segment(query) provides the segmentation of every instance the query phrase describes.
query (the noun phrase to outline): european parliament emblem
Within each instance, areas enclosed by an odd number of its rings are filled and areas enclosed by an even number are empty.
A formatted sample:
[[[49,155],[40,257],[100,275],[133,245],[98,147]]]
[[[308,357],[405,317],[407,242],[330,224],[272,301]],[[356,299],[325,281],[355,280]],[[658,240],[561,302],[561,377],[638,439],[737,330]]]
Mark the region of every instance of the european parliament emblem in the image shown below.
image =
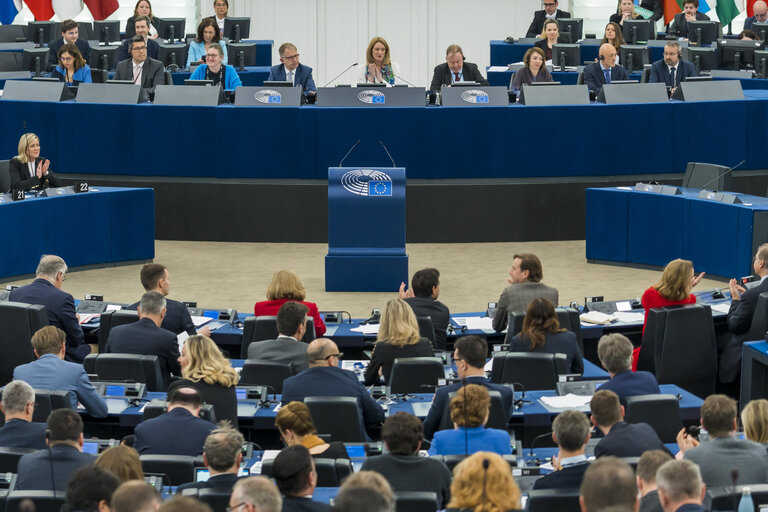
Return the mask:
[[[281,103],[282,96],[281,96],[280,92],[274,90],[264,89],[254,93],[254,99],[260,103],[271,104],[277,104]]]
[[[369,196],[392,196],[392,181],[369,181]]]
[[[358,98],[360,102],[371,104],[379,104],[384,105],[386,99],[385,94],[380,91],[373,90],[367,89],[369,90],[364,90],[358,93]]]
[[[379,170],[361,169],[356,169],[345,172],[341,177],[340,181],[344,189],[353,194],[361,196],[392,196],[392,182],[390,177],[385,173]]]
[[[477,89],[468,89],[470,90],[463,91],[461,95],[461,99],[467,103],[478,104],[489,104],[489,97],[487,93],[481,90]]]

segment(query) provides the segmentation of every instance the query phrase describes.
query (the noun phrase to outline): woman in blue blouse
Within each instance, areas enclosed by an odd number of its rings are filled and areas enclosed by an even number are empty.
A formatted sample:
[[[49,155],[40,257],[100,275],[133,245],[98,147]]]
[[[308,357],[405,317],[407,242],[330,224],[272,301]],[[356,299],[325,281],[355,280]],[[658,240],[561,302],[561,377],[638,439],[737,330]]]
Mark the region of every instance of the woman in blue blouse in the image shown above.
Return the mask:
[[[81,83],[92,83],[91,72],[90,68],[86,63],[76,45],[71,43],[65,43],[59,50],[57,54],[59,64],[52,73],[52,77],[55,78],[69,86],[75,86]]]
[[[217,43],[221,45],[223,50],[223,64],[226,65],[228,61],[228,56],[225,42],[221,39],[219,27],[213,18],[204,18],[199,25],[197,29],[197,36],[194,42],[191,42],[189,46],[188,55],[186,66],[188,68],[193,64],[205,64],[206,49],[213,43]]]
[[[190,77],[191,80],[212,80],[214,85],[220,85],[226,90],[233,90],[242,85],[242,83],[234,67],[222,64],[223,56],[223,50],[221,45],[217,43],[211,43],[206,50],[206,63],[200,66],[194,71]]]

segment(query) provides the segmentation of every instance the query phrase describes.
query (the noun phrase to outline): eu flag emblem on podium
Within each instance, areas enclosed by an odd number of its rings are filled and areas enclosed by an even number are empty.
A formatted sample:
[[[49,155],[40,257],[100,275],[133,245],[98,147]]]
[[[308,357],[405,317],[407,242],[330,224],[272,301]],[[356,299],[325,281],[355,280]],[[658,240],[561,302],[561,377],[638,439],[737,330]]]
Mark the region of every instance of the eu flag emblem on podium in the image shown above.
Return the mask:
[[[392,196],[392,181],[369,181],[368,186],[369,196]]]

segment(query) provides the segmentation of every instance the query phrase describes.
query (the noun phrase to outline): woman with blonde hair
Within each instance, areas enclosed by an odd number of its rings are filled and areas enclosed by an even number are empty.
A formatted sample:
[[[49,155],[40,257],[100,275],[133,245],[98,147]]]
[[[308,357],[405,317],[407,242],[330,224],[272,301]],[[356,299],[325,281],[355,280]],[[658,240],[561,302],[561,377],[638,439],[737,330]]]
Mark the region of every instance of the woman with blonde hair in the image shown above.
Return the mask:
[[[122,483],[131,480],[144,480],[144,474],[138,452],[132,447],[124,445],[119,445],[108,448],[98,456],[94,464],[103,469],[111,471]]]
[[[384,84],[388,86],[393,86],[396,82],[400,73],[400,69],[398,64],[391,61],[389,45],[383,37],[375,37],[371,39],[366,51],[366,64],[359,67],[358,83],[365,83]]]
[[[478,452],[463,460],[454,468],[451,489],[451,498],[445,512],[475,511],[490,512],[507,512],[521,509],[521,492],[513,478],[509,464],[499,454],[488,452]]]
[[[209,337],[201,335],[190,336],[184,343],[179,360],[183,378],[171,383],[168,390],[169,395],[173,389],[180,387],[192,387],[198,390],[205,403],[213,405],[216,421],[228,420],[233,427],[237,429],[237,399],[235,387],[238,381],[238,375],[232,367],[229,360],[223,355],[218,347]]]
[[[33,133],[24,133],[20,138],[18,145],[18,155],[12,158],[9,163],[9,167],[11,190],[18,189],[28,190],[33,189],[59,186],[58,180],[54,173],[49,170],[50,161],[40,156],[40,150],[41,146],[39,137]]]
[[[409,305],[403,299],[391,299],[386,304],[382,314],[376,342],[374,346],[370,362],[365,373],[365,385],[372,385],[378,383],[379,377],[383,377],[384,383],[388,384],[395,358],[422,357],[430,357],[434,355],[434,350],[429,339],[421,337],[415,315]]]
[[[338,441],[327,443],[317,436],[317,432],[308,407],[302,402],[292,401],[280,408],[275,419],[275,425],[287,446],[302,445],[308,449],[312,457],[331,458],[335,459],[342,458],[348,459],[349,456],[343,443]]]
[[[633,20],[641,17],[635,12],[633,0],[618,0],[616,13],[611,15],[609,21],[623,26],[623,21],[628,19]]]
[[[542,39],[534,43],[534,47],[540,48],[545,54],[545,60],[548,61],[552,60],[552,49],[554,45],[558,43],[559,35],[559,23],[554,19],[547,19],[544,23],[543,30],[541,35]]]
[[[132,16],[126,21],[125,38],[129,40],[136,36],[135,25],[135,18],[141,16],[145,16],[150,19],[149,28],[149,37],[154,39],[158,38],[158,33],[156,28],[154,25],[155,21],[155,17],[153,13],[151,3],[147,0],[139,0],[135,5],[133,16]]]
[[[741,414],[741,418],[745,433],[747,439],[768,446],[768,400],[761,399],[751,401],[746,405]]]
[[[300,302],[309,308],[308,316],[312,318],[314,323],[315,336],[322,336],[326,331],[326,327],[315,303],[306,301],[306,291],[303,284],[297,275],[293,272],[289,270],[280,270],[274,273],[266,291],[266,301],[257,302],[254,307],[254,316],[276,316],[281,306],[286,302],[291,301]]]

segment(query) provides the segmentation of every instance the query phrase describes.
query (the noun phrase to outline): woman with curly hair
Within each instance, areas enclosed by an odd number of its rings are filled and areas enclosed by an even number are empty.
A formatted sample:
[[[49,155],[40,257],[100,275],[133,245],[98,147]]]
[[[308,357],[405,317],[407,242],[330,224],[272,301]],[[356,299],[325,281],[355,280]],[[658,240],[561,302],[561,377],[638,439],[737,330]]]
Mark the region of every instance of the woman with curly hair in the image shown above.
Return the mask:
[[[521,509],[521,492],[513,478],[510,466],[502,457],[495,453],[487,452],[477,452],[459,463],[454,469],[451,490],[451,498],[445,512],[484,511],[482,512],[508,512]]]

